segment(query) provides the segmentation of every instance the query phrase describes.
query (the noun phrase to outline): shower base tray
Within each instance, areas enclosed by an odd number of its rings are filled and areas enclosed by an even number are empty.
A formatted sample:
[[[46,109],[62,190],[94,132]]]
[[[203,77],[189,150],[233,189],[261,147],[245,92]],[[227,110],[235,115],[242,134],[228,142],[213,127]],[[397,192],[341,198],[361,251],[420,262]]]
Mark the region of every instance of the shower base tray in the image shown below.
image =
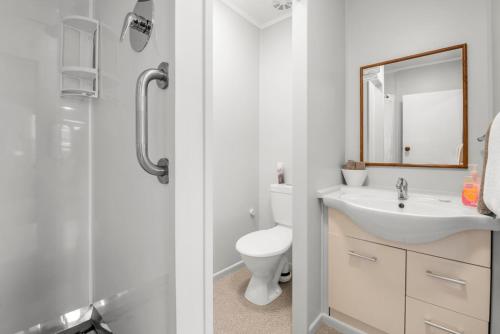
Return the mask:
[[[112,334],[112,332],[108,326],[102,322],[102,318],[98,311],[92,306],[83,314],[83,316],[79,320],[74,323],[67,329],[56,332],[58,334]]]
[[[18,334],[111,334],[113,333],[108,325],[103,322],[101,314],[98,311],[93,305],[73,311],[60,316],[57,320],[35,326],[26,331],[15,333]]]

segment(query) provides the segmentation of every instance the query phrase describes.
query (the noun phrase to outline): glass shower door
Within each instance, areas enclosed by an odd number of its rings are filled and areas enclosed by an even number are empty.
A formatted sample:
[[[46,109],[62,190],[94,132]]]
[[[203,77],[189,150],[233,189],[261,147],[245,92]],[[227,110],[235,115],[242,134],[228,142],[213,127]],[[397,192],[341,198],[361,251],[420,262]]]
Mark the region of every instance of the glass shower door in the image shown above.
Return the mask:
[[[125,17],[136,7],[136,0],[6,0],[0,2],[0,11],[5,14],[0,24],[0,119],[0,206],[0,333],[42,333],[45,323],[70,323],[79,317],[93,304],[114,333],[126,334],[145,333],[174,333],[175,328],[174,239],[174,187],[172,170],[169,184],[160,184],[156,178],[144,172],[136,158],[136,121],[135,96],[137,79],[143,71],[164,62],[174,65],[174,0],[154,0],[153,28],[151,38],[142,52],[133,50],[127,37],[120,43],[120,35]],[[174,158],[174,81],[171,75],[170,87],[164,91],[152,82],[149,87],[149,155],[154,162],[163,157]],[[91,62],[99,64],[96,71],[76,66],[69,68],[62,66],[62,44],[72,51],[85,46],[62,34],[62,23],[66,19],[99,23],[98,58],[91,57]],[[97,75],[98,84],[77,87],[83,96],[96,87],[98,94],[95,98],[62,94],[66,80],[78,76],[91,80]],[[61,79],[65,70],[69,78]],[[89,57],[84,52],[76,56]]]
[[[143,51],[137,52],[132,49],[128,36],[120,43],[120,33],[126,14],[134,9],[136,1],[109,0],[96,2],[95,13],[102,26],[101,41],[101,97],[93,102],[92,128],[93,148],[93,223],[92,227],[93,245],[93,290],[94,300],[104,299],[129,291],[131,296],[122,309],[127,312],[113,323],[117,333],[163,333],[174,332],[175,325],[174,278],[174,242],[173,177],[168,185],[159,183],[157,178],[143,171],[136,158],[136,119],[135,115],[136,81],[144,70],[157,67],[161,62],[168,62],[173,68],[174,24],[173,0],[154,0],[154,7],[152,36]],[[170,87],[165,90],[159,88],[155,82],[149,84],[149,154],[154,162],[163,157],[173,158],[174,142],[174,100],[172,79]]]

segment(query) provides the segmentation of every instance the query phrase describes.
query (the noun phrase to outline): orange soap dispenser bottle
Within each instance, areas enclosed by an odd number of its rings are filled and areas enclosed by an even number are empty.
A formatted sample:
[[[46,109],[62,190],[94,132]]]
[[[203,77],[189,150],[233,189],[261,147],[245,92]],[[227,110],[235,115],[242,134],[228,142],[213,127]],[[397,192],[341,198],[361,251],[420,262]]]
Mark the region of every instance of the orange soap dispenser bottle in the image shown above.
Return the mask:
[[[480,178],[477,165],[470,165],[470,175],[466,176],[464,180],[462,195],[462,201],[464,205],[473,207],[477,207],[479,198],[481,181]]]

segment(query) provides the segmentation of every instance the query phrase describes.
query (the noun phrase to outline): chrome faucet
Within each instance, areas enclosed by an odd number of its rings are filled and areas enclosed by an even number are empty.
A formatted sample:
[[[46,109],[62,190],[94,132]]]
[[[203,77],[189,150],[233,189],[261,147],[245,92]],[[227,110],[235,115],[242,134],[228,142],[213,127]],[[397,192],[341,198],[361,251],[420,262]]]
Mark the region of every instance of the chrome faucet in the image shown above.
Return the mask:
[[[398,200],[403,201],[408,199],[408,183],[405,178],[399,177],[396,184],[396,188],[398,192]]]

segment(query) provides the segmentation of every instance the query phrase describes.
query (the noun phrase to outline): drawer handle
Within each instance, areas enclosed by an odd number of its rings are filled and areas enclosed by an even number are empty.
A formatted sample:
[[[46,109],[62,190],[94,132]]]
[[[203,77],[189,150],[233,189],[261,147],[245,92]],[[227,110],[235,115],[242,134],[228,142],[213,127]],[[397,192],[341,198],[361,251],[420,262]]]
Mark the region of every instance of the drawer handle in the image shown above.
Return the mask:
[[[451,334],[465,334],[462,332],[456,331],[445,327],[430,321],[426,321],[428,320],[424,321],[426,325],[436,328]]]
[[[431,271],[426,271],[426,274],[431,277],[449,282],[465,286],[467,285],[467,282],[463,280],[454,278],[452,278],[436,274]]]
[[[353,251],[348,251],[348,255],[359,258],[373,262],[377,262],[379,260],[375,257],[371,257],[362,255]]]

